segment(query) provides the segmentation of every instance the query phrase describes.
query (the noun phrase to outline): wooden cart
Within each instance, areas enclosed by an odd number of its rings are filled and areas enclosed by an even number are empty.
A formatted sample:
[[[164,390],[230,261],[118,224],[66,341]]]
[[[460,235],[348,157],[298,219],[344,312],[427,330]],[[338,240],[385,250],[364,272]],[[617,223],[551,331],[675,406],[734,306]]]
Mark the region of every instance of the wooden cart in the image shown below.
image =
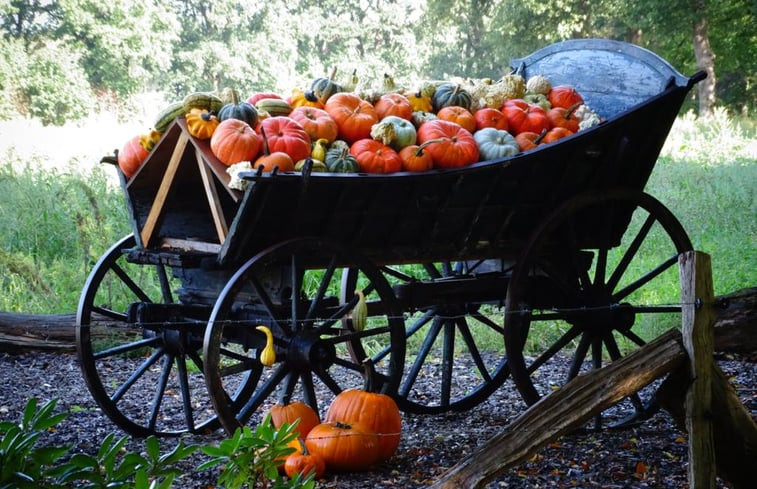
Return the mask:
[[[139,171],[128,182],[119,171],[134,230],[104,254],[85,283],[78,311],[77,343],[83,374],[96,402],[118,426],[135,435],[200,432],[258,421],[270,404],[302,399],[321,411],[339,391],[362,385],[366,359],[373,365],[381,390],[394,396],[402,410],[418,414],[471,409],[511,377],[526,403],[533,403],[554,386],[539,381],[547,370],[566,382],[585,368],[596,368],[648,340],[637,333],[640,321],[680,312],[676,257],[693,247],[683,227],[664,205],[643,191],[671,126],[692,86],[705,75],[683,76],[658,56],[634,45],[606,40],[573,40],[549,46],[510,64],[521,75],[545,74],[554,85],[572,84],[605,121],[558,142],[507,158],[476,163],[465,168],[381,175],[301,172],[248,173],[246,192],[228,188],[229,177],[206,143],[190,137],[182,118],[174,122]],[[369,320],[362,332],[355,329],[351,316],[359,288],[367,296]],[[258,360],[266,338],[255,326],[270,327],[275,339],[276,364],[267,368]],[[90,324],[104,316],[111,319],[112,339],[94,341]],[[550,362],[565,354],[572,358],[568,369]],[[143,403],[145,388],[152,394],[152,403]]]

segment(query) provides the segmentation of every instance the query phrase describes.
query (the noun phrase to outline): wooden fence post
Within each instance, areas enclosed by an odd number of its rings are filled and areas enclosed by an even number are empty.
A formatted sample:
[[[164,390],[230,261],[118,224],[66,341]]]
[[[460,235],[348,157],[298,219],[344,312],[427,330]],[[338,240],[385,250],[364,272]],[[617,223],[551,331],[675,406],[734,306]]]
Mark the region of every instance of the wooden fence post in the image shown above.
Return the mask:
[[[682,328],[683,344],[688,356],[688,364],[691,383],[685,397],[686,427],[689,438],[689,452],[688,478],[690,489],[710,489],[715,487],[715,476],[716,472],[712,417],[712,396],[714,336],[714,297],[711,270],[710,255],[695,251],[682,253],[679,259],[682,311]]]

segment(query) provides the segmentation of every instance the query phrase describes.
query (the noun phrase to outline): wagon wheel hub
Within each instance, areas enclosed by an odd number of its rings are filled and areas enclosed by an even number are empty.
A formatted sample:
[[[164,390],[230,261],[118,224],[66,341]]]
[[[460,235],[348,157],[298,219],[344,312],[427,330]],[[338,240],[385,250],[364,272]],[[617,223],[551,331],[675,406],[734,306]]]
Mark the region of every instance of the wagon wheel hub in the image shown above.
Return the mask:
[[[601,285],[586,290],[583,302],[584,306],[573,314],[574,318],[569,321],[580,328],[584,332],[599,336],[614,330],[630,330],[635,320],[635,315],[632,305],[625,303],[618,303],[613,301],[609,290]]]
[[[288,346],[286,356],[286,361],[293,369],[300,370],[311,370],[316,367],[325,369],[331,366],[337,357],[335,347],[321,340],[319,334],[313,331],[299,331],[293,335]]]

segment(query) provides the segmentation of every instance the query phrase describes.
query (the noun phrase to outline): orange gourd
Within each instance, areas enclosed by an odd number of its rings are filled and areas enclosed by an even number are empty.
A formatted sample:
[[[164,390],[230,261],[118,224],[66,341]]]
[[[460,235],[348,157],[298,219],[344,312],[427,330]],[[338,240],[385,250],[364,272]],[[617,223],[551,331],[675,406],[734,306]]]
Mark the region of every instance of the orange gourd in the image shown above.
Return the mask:
[[[325,422],[340,422],[350,424],[358,423],[374,433],[378,436],[378,447],[377,461],[384,461],[391,457],[399,445],[402,421],[399,409],[393,398],[383,393],[372,392],[375,381],[376,373],[370,360],[364,361],[365,375],[365,384],[363,389],[350,389],[343,391],[332,401],[325,418]]]
[[[322,457],[328,470],[347,471],[364,470],[377,462],[379,450],[378,436],[367,427],[359,423],[325,422],[314,427],[305,439],[306,448],[312,454],[316,454]]]
[[[250,126],[246,122],[236,119],[228,119],[219,123],[212,136],[210,142],[211,151],[221,162],[228,166],[243,161],[254,161],[258,154],[261,145],[260,138]]]
[[[468,110],[459,106],[448,106],[440,109],[437,113],[437,117],[442,120],[445,120],[456,123],[467,130],[472,133],[476,131],[476,123],[472,113]]]
[[[381,96],[374,106],[376,114],[379,120],[381,120],[390,115],[400,117],[407,120],[411,120],[412,116],[413,108],[409,101],[405,96],[398,93],[389,93]]]
[[[374,173],[393,173],[401,170],[402,166],[402,161],[396,151],[390,147],[378,141],[371,139],[360,139],[350,146],[350,153],[357,159],[361,172]]]
[[[147,150],[140,144],[140,134],[129,139],[124,145],[117,155],[117,159],[119,167],[127,179],[132,177],[137,170],[142,164],[149,154]]]
[[[510,129],[504,114],[500,110],[493,108],[485,107],[474,112],[473,115],[476,126],[476,131],[487,127],[491,127],[506,131]]]
[[[373,125],[379,121],[373,105],[354,94],[346,92],[342,92],[332,95],[326,102],[324,108],[337,124],[339,132],[339,138],[343,139],[350,144],[361,139],[370,138],[370,132]]]
[[[335,120],[324,110],[316,107],[303,106],[293,109],[289,116],[301,125],[303,129],[307,132],[313,142],[321,139],[325,139],[330,143],[337,139],[338,129]]]
[[[288,116],[276,116],[267,118],[260,122],[259,131],[265,130],[267,139],[268,148],[271,153],[280,152],[288,154],[293,161],[298,161],[309,156],[311,151],[311,142],[310,137],[301,125],[292,118]]]
[[[426,149],[431,155],[436,168],[453,168],[466,166],[478,161],[479,151],[475,140],[470,132],[455,123],[438,119],[425,122],[418,129],[418,142],[422,144],[431,140],[439,140],[434,144],[429,145]]]
[[[552,89],[548,93],[548,98],[552,107],[557,107],[568,108],[577,103],[582,105],[584,102],[583,97],[579,94],[573,86],[567,85],[561,85],[550,88]]]

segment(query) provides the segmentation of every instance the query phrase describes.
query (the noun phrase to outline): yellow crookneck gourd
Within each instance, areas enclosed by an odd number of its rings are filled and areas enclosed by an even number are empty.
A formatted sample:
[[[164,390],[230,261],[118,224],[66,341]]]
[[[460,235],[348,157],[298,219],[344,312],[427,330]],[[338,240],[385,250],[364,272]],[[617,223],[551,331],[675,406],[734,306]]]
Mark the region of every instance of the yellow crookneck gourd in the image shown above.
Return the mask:
[[[270,329],[265,326],[261,325],[256,327],[256,329],[262,332],[266,335],[266,344],[260,353],[260,361],[262,365],[267,366],[271,366],[276,362],[276,357],[273,340],[273,335]]]
[[[352,322],[354,330],[359,332],[364,330],[367,322],[367,303],[363,291],[356,288],[355,293],[359,299],[352,311]]]

